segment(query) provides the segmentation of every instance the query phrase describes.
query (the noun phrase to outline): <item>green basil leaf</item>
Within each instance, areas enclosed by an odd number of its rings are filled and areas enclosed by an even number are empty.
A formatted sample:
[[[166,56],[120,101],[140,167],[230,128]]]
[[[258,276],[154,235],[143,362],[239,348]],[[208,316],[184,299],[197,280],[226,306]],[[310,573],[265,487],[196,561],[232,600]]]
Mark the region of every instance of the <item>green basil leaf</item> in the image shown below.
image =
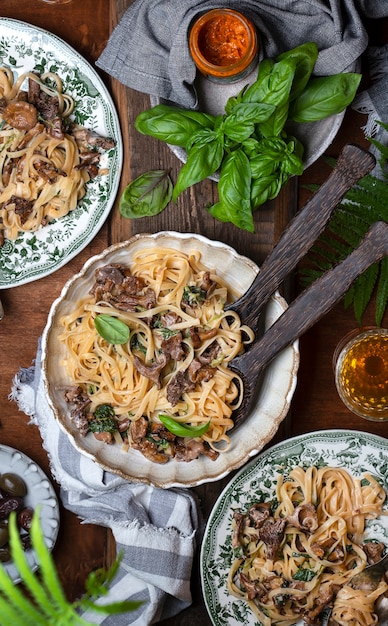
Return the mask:
[[[220,176],[218,184],[219,200],[220,207],[214,209],[210,208],[209,212],[214,216],[222,211],[225,218],[232,223],[240,228],[253,232],[254,228],[252,215],[250,198],[251,192],[251,172],[248,158],[242,149],[237,149],[226,156],[222,164],[220,172]]]
[[[225,123],[230,120],[230,121],[235,123],[248,122],[252,122],[259,123],[269,118],[275,110],[275,106],[272,104],[249,102],[243,102],[234,106],[231,112],[224,119],[223,125],[225,128]]]
[[[125,189],[120,199],[119,206],[119,212],[123,217],[132,219],[147,216],[153,216],[158,214],[165,208],[172,198],[173,184],[167,170],[152,170],[141,175],[130,183]]]
[[[246,92],[243,98],[243,102],[260,102],[279,106],[288,101],[294,77],[296,62],[292,59],[285,59],[274,64],[269,74],[260,82],[251,86]]]
[[[299,123],[311,122],[320,120],[332,115],[342,112],[353,100],[357,91],[361,78],[361,74],[355,73],[343,73],[330,76],[320,77],[311,79],[304,91],[290,104],[289,119]]]
[[[241,146],[245,153],[250,159],[252,158],[259,153],[259,142],[256,138],[252,137],[250,137],[242,142],[241,141]]]
[[[303,161],[300,156],[294,153],[290,153],[281,161],[280,166],[281,171],[290,175],[295,175],[299,176],[303,174],[304,169],[304,165]]]
[[[254,155],[250,160],[251,174],[254,179],[263,177],[267,177],[273,174],[273,173],[277,168],[279,164],[279,160],[272,157],[272,156],[265,153]]]
[[[180,437],[199,437],[203,435],[210,428],[211,419],[206,424],[197,426],[193,426],[179,422],[175,420],[169,416],[164,414],[159,414],[159,419],[169,431],[176,435]]]
[[[295,48],[278,55],[275,61],[280,61],[286,59],[290,59],[294,60],[296,64],[295,69],[295,73],[290,93],[290,101],[294,100],[305,88],[311,76],[318,57],[318,47],[316,43],[312,42],[306,42]]]
[[[256,124],[268,119],[275,109],[273,105],[262,103],[242,103],[235,106],[230,114],[225,116],[222,126],[223,131],[228,138],[240,143],[249,138],[254,132]]]
[[[194,144],[188,154],[186,162],[180,170],[173,192],[173,199],[176,200],[180,193],[189,187],[213,174],[220,166],[222,161],[224,150],[223,138],[218,135],[212,141],[202,144]]]
[[[222,132],[211,129],[201,129],[195,132],[194,132],[186,147],[188,153],[190,151],[194,144],[198,144],[203,145],[215,141],[218,137],[222,137]]]
[[[95,328],[102,338],[111,344],[125,344],[129,340],[130,332],[129,327],[119,319],[113,316],[106,314],[98,314],[94,321]]]
[[[263,101],[262,96],[264,92],[268,87],[268,78],[272,71],[275,63],[274,60],[268,58],[263,60],[259,63],[258,70],[258,75],[256,80],[247,88],[245,87],[240,93],[237,98],[237,102],[261,102]],[[231,101],[231,106],[236,103]]]
[[[289,176],[277,170],[270,175],[264,176],[252,180],[251,191],[251,205],[253,210],[257,209],[257,208],[278,195],[281,189],[288,180]]]
[[[194,132],[202,128],[213,128],[215,119],[212,115],[194,111],[187,110],[171,105],[160,104],[147,111],[140,113],[135,120],[135,128],[143,134],[151,136],[170,144],[185,147]]]
[[[275,137],[281,135],[288,118],[289,103],[288,101],[276,108],[275,112],[266,120],[259,124],[257,128],[257,133],[264,137]]]

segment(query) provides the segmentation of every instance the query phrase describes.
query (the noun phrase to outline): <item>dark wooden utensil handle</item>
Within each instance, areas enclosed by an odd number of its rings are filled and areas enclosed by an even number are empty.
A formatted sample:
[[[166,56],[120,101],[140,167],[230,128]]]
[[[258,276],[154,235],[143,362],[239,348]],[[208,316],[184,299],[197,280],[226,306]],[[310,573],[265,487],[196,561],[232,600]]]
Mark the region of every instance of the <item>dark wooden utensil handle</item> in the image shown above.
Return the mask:
[[[371,153],[356,145],[347,144],[343,149],[332,172],[328,178],[300,211],[296,215],[284,231],[271,253],[264,262],[258,274],[247,292],[234,303],[230,304],[227,308],[237,312],[245,324],[256,330],[258,319],[263,306],[297,264],[301,260],[324,229],[334,209],[339,203],[346,192],[362,177],[372,170],[375,165],[375,159]]]
[[[282,349],[291,344],[311,327],[329,311],[344,295],[354,281],[371,265],[388,255],[388,222],[376,222],[371,227],[360,244],[352,253],[336,266],[325,273],[299,295],[269,329],[267,329],[263,336],[248,348],[246,353],[233,359],[230,366],[243,373],[249,381],[257,380],[262,371]]]

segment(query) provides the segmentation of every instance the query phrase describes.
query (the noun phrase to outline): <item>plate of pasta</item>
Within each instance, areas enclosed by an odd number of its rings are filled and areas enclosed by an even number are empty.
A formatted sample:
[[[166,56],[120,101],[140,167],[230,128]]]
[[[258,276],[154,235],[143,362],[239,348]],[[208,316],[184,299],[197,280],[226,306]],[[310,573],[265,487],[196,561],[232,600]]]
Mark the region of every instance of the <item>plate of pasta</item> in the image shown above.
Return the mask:
[[[331,606],[333,623],[343,626],[377,624],[377,618],[373,616],[375,601],[388,590],[386,580],[381,580],[374,592],[369,589],[354,589],[347,583],[369,563],[377,562],[388,548],[388,483],[387,466],[388,442],[385,438],[368,433],[337,429],[300,435],[270,447],[236,474],[219,497],[208,520],[201,549],[200,563],[202,588],[208,612],[214,626],[285,626],[320,623],[319,616],[326,607]]]
[[[0,290],[33,281],[56,271],[76,255],[93,239],[104,223],[114,203],[122,169],[122,142],[118,117],[112,98],[94,68],[69,45],[50,32],[14,19],[0,18],[0,145],[1,149],[0,172]]]
[[[149,483],[161,487],[192,486],[221,478],[253,456],[273,437],[287,413],[296,384],[299,357],[298,342],[283,351],[266,370],[262,379],[256,407],[243,425],[233,432],[233,410],[243,399],[243,383],[227,365],[254,337],[252,330],[244,325],[235,313],[224,311],[224,306],[248,289],[258,270],[257,265],[225,244],[198,235],[167,232],[151,234],[138,234],[128,241],[116,244],[87,262],[81,271],[65,285],[60,296],[52,306],[42,340],[42,365],[45,388],[54,416],[81,454],[89,456],[106,469],[127,479]],[[288,305],[277,292],[265,307],[265,326],[270,326]]]

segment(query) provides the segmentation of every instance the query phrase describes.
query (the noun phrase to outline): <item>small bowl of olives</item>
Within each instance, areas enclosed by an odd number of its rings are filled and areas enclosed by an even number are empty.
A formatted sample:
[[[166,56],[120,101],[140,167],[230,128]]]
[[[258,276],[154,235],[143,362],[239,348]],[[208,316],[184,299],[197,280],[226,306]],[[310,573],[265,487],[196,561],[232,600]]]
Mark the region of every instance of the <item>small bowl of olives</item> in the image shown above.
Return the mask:
[[[26,505],[25,501],[28,491],[27,486],[22,477],[17,474],[10,472],[6,472],[0,475],[0,561],[4,563],[11,561],[11,556],[8,543],[9,542],[8,521],[12,512],[15,512],[21,540],[24,549],[26,550],[31,548],[29,532],[34,511],[31,506]]]
[[[30,528],[33,515],[38,505],[40,509],[40,521],[47,547],[51,550],[55,544],[59,528],[59,505],[54,488],[44,472],[35,462],[19,450],[0,444],[0,562],[15,584],[20,582],[20,575],[13,562],[9,547],[9,539],[8,524],[11,513],[15,512],[21,540],[27,561],[32,571],[36,570],[39,565],[30,541]]]

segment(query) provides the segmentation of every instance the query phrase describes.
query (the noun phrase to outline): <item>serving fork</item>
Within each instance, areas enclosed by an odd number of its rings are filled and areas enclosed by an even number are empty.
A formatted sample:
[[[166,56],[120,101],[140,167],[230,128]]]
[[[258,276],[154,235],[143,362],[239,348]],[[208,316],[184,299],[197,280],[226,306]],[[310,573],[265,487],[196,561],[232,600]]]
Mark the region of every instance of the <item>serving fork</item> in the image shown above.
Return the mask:
[[[239,299],[226,308],[239,314],[243,323],[249,325],[256,333],[255,340],[244,353],[234,358],[229,365],[243,380],[244,390],[242,403],[233,412],[234,429],[247,419],[256,401],[260,376],[265,368],[281,350],[291,344],[328,312],[343,296],[355,280],[373,263],[388,255],[388,224],[381,222],[375,224],[370,230],[361,245],[341,263],[322,276],[299,296],[260,338],[258,330],[258,323],[261,311],[268,300],[289,273],[295,267],[323,230],[331,214],[348,189],[373,168],[376,159],[369,153],[357,146],[349,144],[343,150],[331,175],[293,220],[280,238],[273,251],[265,261],[248,291]]]

